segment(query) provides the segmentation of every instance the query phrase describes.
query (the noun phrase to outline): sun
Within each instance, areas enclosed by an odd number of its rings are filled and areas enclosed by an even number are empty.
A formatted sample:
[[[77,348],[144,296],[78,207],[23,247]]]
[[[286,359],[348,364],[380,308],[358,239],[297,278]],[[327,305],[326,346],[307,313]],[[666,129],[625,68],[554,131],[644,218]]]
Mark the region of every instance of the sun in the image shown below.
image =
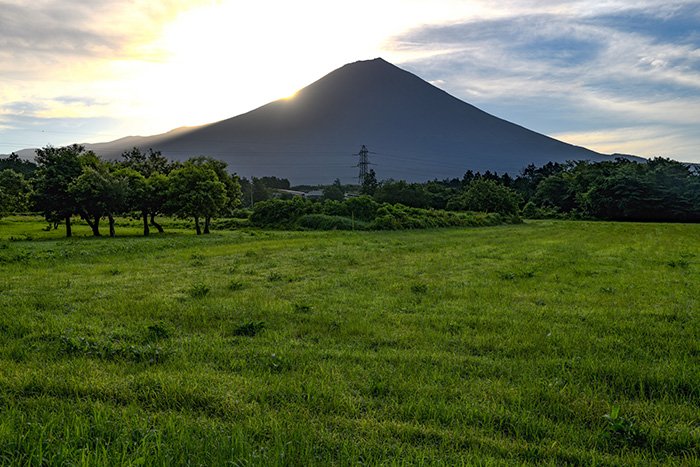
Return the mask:
[[[294,2],[263,0],[252,2],[223,0],[199,2],[183,10],[162,26],[160,36],[147,46],[149,60],[116,63],[120,78],[114,85],[121,97],[122,110],[127,114],[139,109],[141,119],[151,121],[150,130],[164,131],[179,126],[204,124],[232,117],[279,99],[293,100],[298,90],[333,70],[349,62],[381,56],[387,36],[400,30],[420,18],[428,18],[424,7],[403,8],[404,15],[396,15],[395,11],[402,3],[397,0],[377,4],[374,0],[359,0],[351,5],[317,0],[301,0]]]

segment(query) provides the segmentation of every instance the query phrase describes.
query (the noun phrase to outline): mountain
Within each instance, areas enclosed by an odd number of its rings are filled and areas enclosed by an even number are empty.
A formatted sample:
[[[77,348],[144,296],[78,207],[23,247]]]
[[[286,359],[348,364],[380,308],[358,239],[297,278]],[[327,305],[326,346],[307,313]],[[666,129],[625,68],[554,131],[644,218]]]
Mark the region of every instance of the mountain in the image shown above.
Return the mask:
[[[275,101],[247,113],[222,121],[198,127],[182,128],[165,134],[148,137],[131,137],[111,142],[86,146],[106,157],[115,157],[134,146],[159,150],[169,157],[180,160],[197,155],[208,155],[228,162],[230,169],[245,177],[271,175],[288,178],[295,184],[328,183],[337,178],[346,183],[355,181],[358,173],[356,154],[364,144],[370,151],[369,157],[379,179],[393,178],[414,181],[459,177],[467,170],[507,172],[514,175],[531,162],[538,166],[550,161],[582,160],[604,160],[610,157],[545,136],[491,115],[454,97],[416,76],[378,58],[345,65],[301,90],[292,98]]]

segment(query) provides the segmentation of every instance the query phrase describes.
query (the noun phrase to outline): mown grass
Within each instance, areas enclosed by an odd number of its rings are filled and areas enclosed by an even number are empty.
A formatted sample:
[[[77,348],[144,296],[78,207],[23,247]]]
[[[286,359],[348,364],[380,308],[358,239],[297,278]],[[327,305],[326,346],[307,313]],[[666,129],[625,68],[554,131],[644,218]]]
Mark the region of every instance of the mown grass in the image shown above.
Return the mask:
[[[700,323],[698,316],[700,253],[698,225],[565,222],[531,222],[516,226],[393,232],[303,232],[231,231],[200,237],[173,228],[165,236],[138,237],[138,224],[117,229],[120,238],[86,238],[62,239],[41,230],[42,223],[16,218],[0,222],[0,310],[0,464],[162,465],[493,464],[699,464],[700,460]]]

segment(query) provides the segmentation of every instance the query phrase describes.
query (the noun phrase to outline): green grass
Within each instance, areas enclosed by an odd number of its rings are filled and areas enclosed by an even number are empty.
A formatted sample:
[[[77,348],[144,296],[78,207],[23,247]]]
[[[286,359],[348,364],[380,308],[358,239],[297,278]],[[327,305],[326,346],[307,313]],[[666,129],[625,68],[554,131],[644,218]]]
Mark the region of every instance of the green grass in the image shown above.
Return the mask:
[[[42,222],[12,217],[0,222],[0,331],[0,464],[95,465],[171,465],[486,464],[700,464],[700,225],[564,222],[532,222],[514,226],[393,232],[306,232],[230,231],[199,237],[172,224],[168,234],[141,239],[137,222],[117,229],[118,238],[82,238],[84,225],[76,227],[77,238],[61,239],[62,230],[42,233]]]

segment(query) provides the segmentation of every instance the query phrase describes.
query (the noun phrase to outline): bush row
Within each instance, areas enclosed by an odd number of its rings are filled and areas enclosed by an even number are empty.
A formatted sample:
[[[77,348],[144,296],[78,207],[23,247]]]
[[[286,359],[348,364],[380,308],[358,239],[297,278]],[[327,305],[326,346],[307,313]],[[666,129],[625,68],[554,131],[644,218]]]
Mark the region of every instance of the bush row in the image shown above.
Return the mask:
[[[251,217],[251,223],[255,226],[269,228],[323,230],[387,230],[418,229],[457,226],[484,226],[520,222],[519,217],[490,213],[456,212],[408,207],[400,204],[379,203],[369,196],[362,196],[342,201],[331,201],[315,202],[298,197],[290,200],[274,199],[255,204]]]

